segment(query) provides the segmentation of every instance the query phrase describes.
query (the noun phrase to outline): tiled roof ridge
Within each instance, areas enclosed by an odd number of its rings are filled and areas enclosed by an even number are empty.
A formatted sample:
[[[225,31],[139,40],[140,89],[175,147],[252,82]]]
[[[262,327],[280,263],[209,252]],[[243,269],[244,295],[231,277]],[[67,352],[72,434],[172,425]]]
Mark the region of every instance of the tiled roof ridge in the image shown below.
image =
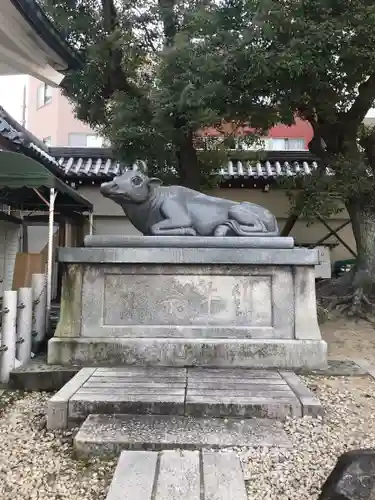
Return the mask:
[[[233,151],[233,158],[229,160],[227,165],[218,169],[218,173],[224,179],[247,178],[274,178],[284,176],[310,175],[316,169],[318,164],[315,158],[309,152],[304,152],[300,155],[289,152],[272,152],[263,159],[236,159]],[[93,180],[112,177],[120,174],[121,169],[137,169],[140,163],[145,168],[146,163],[140,160],[132,165],[125,165],[114,158],[110,150],[106,149],[107,154],[103,154],[104,150],[98,148],[87,150],[74,148],[51,148],[50,151],[55,155],[61,168],[68,179],[89,179]],[[331,173],[327,168],[327,174]]]

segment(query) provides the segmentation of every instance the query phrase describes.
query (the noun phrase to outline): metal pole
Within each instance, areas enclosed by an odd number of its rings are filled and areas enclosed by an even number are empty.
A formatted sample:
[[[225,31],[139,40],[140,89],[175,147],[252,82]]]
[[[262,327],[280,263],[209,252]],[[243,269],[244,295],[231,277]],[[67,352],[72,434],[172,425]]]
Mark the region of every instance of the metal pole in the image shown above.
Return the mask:
[[[93,234],[94,217],[94,216],[93,212],[90,212],[89,215],[89,235],[92,236]]]
[[[54,213],[55,201],[57,193],[54,188],[50,188],[49,214],[49,220],[48,243],[48,249],[47,272],[47,284],[46,317],[46,331],[49,332],[50,321],[50,317],[52,294],[52,283],[53,261],[53,248],[54,226]]]
[[[25,287],[18,290],[18,301],[17,305],[18,309],[17,320],[17,358],[22,365],[31,359],[32,339],[32,315],[33,311],[32,296],[32,288]]]
[[[32,333],[34,343],[33,347],[34,351],[38,351],[39,347],[45,336],[46,332],[46,273],[42,274],[32,274],[32,286],[33,308]]]
[[[1,331],[2,335],[2,342],[0,356],[0,382],[5,384],[9,382],[9,376],[11,371],[15,368],[16,354],[16,332],[17,310],[17,291],[5,291],[3,298],[2,325]]]

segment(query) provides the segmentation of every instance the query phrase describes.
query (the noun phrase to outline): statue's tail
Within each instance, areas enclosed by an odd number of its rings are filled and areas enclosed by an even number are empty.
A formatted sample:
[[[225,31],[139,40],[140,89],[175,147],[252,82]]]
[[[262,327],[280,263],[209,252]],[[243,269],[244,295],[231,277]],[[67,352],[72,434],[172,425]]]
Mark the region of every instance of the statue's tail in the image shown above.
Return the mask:
[[[276,220],[275,220],[273,228],[267,228],[263,222],[257,219],[255,226],[240,225],[237,221],[233,219],[228,219],[224,224],[231,228],[235,235],[244,237],[249,236],[247,237],[254,236],[279,236],[279,231]]]

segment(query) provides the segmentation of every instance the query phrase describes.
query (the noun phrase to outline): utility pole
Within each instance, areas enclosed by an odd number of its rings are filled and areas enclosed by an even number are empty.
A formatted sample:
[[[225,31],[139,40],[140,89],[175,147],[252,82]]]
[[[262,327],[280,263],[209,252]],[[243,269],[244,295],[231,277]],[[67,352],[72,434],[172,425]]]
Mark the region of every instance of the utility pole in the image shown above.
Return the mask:
[[[22,110],[22,116],[21,123],[24,128],[26,128],[26,107],[27,109],[26,102],[26,85],[25,83],[23,90]]]

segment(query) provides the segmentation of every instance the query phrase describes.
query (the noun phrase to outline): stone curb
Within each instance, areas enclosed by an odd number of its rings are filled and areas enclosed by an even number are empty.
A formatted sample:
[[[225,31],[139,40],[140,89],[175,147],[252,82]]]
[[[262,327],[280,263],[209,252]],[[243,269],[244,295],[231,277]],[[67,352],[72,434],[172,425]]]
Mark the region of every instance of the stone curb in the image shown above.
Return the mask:
[[[362,358],[352,360],[362,369],[365,370],[368,375],[373,379],[375,380],[375,366],[373,365],[368,361]]]
[[[302,416],[317,416],[322,414],[323,410],[322,406],[319,400],[313,394],[303,383],[300,379],[294,372],[284,371],[279,371],[280,375],[282,376],[294,393],[299,400],[301,404]]]
[[[51,430],[55,429],[68,428],[68,408],[70,399],[82,385],[94,372],[97,368],[83,368],[56,394],[49,400],[47,411],[47,429]]]

